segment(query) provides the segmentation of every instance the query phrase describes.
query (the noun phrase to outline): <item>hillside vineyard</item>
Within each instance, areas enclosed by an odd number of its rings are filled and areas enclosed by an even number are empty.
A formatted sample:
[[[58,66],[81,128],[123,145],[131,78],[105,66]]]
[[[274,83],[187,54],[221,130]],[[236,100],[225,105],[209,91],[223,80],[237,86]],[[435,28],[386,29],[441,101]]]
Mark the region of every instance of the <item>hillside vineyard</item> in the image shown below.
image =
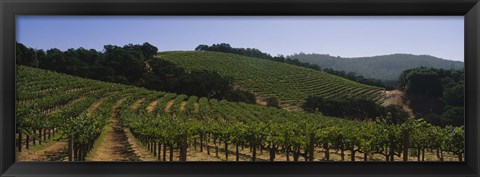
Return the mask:
[[[89,160],[90,156],[97,151],[96,144],[102,144],[104,133],[113,125],[121,127],[130,132],[146,151],[158,161],[188,161],[192,158],[202,155],[211,160],[245,161],[463,161],[464,154],[464,127],[438,127],[427,123],[421,119],[408,121],[402,124],[392,124],[387,118],[369,122],[353,121],[300,112],[291,112],[280,109],[242,103],[237,103],[148,90],[136,87],[97,81],[24,66],[17,66],[17,96],[17,142],[18,150],[52,139],[67,139],[68,160],[75,161]],[[165,58],[186,67],[225,67],[220,72],[235,76],[239,83],[248,82],[252,89],[261,95],[264,89],[270,88],[269,92],[277,94],[284,103],[296,103],[308,93],[334,97],[372,95],[371,99],[379,99],[381,89],[366,86],[335,77],[327,77],[319,72],[315,74],[306,69],[298,69],[296,73],[283,74],[290,71],[287,65],[272,69],[269,62],[242,57],[211,52],[211,61],[199,56],[188,66],[185,57],[198,55],[196,52],[176,53],[160,53],[160,58]],[[243,62],[250,67],[241,68],[230,62],[229,58]],[[279,85],[267,86],[262,84],[271,84],[268,80],[275,80]],[[253,75],[264,76],[263,79],[250,77]],[[284,95],[274,89],[283,90]],[[222,62],[214,58],[223,58]],[[138,157],[132,160],[143,160]],[[327,82],[321,80],[336,80]]]
[[[299,107],[308,96],[319,96],[328,99],[336,99],[341,100],[347,98],[364,98],[378,102],[383,98],[383,88],[369,86],[355,82],[339,77],[307,68],[292,65],[233,54],[205,51],[185,52],[161,52],[156,58],[167,60],[176,64],[188,70],[200,70],[204,69],[217,72],[222,75],[233,77],[235,85],[252,92],[263,99],[274,96],[279,99],[280,104],[286,107],[290,106]]]

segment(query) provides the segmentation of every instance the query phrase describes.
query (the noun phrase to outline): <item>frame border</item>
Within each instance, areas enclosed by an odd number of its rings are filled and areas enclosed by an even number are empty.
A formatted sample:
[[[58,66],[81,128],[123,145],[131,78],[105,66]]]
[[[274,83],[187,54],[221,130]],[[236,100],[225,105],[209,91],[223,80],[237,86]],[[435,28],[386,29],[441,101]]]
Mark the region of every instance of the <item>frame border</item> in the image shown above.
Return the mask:
[[[232,0],[228,1],[216,0],[142,0],[138,1],[130,0],[105,0],[101,1],[87,0],[0,0],[0,24],[1,28],[0,37],[0,87],[0,175],[5,176],[247,176],[381,176],[447,176],[478,177],[480,166],[479,108],[480,97],[479,91],[480,61],[480,5],[479,0],[327,0],[243,0]],[[466,138],[466,161],[462,163],[434,162],[366,162],[334,162],[328,163],[320,162],[316,163],[306,162],[190,162],[69,162],[15,162],[15,121],[15,19],[15,15],[258,15],[262,16],[267,15],[460,15],[465,17],[465,51],[466,93],[465,97],[466,107],[466,118],[465,122]]]

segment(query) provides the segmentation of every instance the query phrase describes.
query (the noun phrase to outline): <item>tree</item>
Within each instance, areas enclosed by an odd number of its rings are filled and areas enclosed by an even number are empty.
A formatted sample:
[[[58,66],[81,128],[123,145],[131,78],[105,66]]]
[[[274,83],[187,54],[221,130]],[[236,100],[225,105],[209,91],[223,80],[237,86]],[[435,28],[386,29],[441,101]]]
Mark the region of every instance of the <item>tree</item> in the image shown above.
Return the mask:
[[[148,68],[147,72],[145,76],[145,81],[143,85],[147,88],[157,90],[170,91],[174,91],[179,80],[181,78],[186,74],[184,70],[178,67],[173,63],[164,60],[156,59],[151,59],[147,61]]]
[[[63,55],[63,52],[58,49],[54,48],[46,51],[46,54],[44,62],[42,62],[41,67],[45,69],[48,69],[53,70],[59,72],[64,72],[66,71],[65,66],[65,59]]]
[[[243,102],[251,104],[255,104],[256,102],[256,98],[254,94],[247,91],[241,90],[233,89],[226,93],[225,99],[229,101],[238,102]]]
[[[465,97],[464,90],[464,83],[462,80],[461,82],[448,84],[446,88],[444,89],[443,93],[443,97],[446,102],[446,104],[453,106],[457,106],[462,107],[464,106]]]
[[[280,108],[279,103],[277,99],[278,98],[272,97],[270,97],[266,99],[267,106],[270,107]]]
[[[36,56],[36,50],[35,52],[32,48],[28,48],[22,44],[17,42],[16,45],[16,63],[18,64],[35,67],[38,67],[39,63],[39,62]]]
[[[390,106],[386,106],[383,110],[383,112],[386,116],[387,113],[391,113],[392,118],[392,122],[396,124],[400,124],[405,122],[409,118],[409,114],[403,109],[403,107],[396,105],[388,105]]]
[[[143,53],[145,59],[147,59],[154,58],[154,57],[157,53],[158,52],[158,48],[152,45],[147,42],[145,42],[141,47],[141,49]]]
[[[464,110],[464,78],[464,69],[451,69],[449,70],[421,67],[404,71],[400,77],[399,80],[400,87],[405,90],[410,101],[410,106],[415,113],[421,117],[425,117],[431,123],[442,126],[449,125],[454,125],[458,126],[463,124]]]
[[[195,48],[195,51],[201,51],[208,50],[209,46],[204,44],[202,44],[198,46]]]
[[[112,68],[115,72],[116,78],[122,78],[122,77],[126,78],[127,83],[132,83],[138,85],[140,80],[142,77],[146,66],[144,61],[144,57],[140,50],[126,49],[114,46],[105,46],[106,55],[106,59],[105,64]],[[117,79],[116,82],[125,82],[125,79]]]
[[[441,116],[441,120],[440,125],[445,126],[445,125],[460,126],[464,125],[464,107],[448,106],[447,106],[445,111],[444,112]]]

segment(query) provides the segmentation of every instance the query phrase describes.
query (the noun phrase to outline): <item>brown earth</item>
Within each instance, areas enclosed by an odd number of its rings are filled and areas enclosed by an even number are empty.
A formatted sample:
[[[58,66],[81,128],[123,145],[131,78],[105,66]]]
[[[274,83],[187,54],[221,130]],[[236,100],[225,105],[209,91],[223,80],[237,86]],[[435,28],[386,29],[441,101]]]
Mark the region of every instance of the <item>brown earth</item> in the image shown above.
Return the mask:
[[[145,154],[143,150],[135,143],[131,134],[128,130],[121,126],[118,115],[120,106],[125,100],[125,98],[118,101],[113,108],[112,116],[108,126],[106,134],[99,146],[88,156],[90,156],[89,160],[94,161],[139,161],[148,160],[152,158],[147,154]]]
[[[132,109],[137,110],[138,110],[138,109],[143,101],[145,100],[145,98],[141,98],[137,100],[131,105],[131,107]]]
[[[146,108],[148,113],[150,113],[154,111],[156,107],[157,103],[158,105],[159,99],[155,99],[155,100],[148,104],[147,108]]]
[[[256,102],[257,105],[265,106],[268,104],[266,103],[268,102],[257,99]]]
[[[87,110],[87,117],[91,117],[94,112],[95,114],[95,112],[98,108],[103,102],[106,98],[107,97],[104,97],[94,102]]]
[[[175,100],[171,100],[168,102],[167,103],[164,111],[166,112],[170,112],[171,108],[173,105]]]
[[[34,151],[25,150],[20,153],[17,153],[17,160],[20,161],[68,161],[68,152],[66,139],[62,141],[55,141],[38,150]]]
[[[206,145],[204,145],[204,152],[200,152],[198,146],[196,150],[190,150],[194,147],[189,148],[189,150],[194,151],[196,156],[198,154],[202,156],[210,156],[222,161],[225,161],[225,150],[223,144],[219,146],[219,150],[218,157],[216,157],[215,148],[214,143],[209,143],[208,146],[210,146],[210,155],[208,155]],[[243,150],[240,145],[239,150],[239,161],[251,161],[252,153],[248,147],[245,147]],[[269,153],[267,149],[264,149],[263,152],[259,149],[257,149],[256,161],[269,161]],[[316,148],[314,152],[314,161],[322,161],[325,156],[324,150],[320,148]],[[341,151],[331,150],[329,152],[331,161],[341,161]],[[229,154],[228,157],[228,161],[236,161],[235,151],[235,147],[232,143],[228,147]],[[436,154],[436,150],[431,152],[426,152],[425,157],[425,161],[438,161]],[[385,156],[378,154],[373,155],[375,156],[369,156],[367,161],[385,161]],[[444,152],[444,157],[445,161],[458,161],[457,157],[453,154]],[[286,161],[287,158],[285,153],[276,153],[275,161]],[[355,152],[355,161],[363,161],[364,153]],[[350,151],[344,151],[344,161],[351,161]],[[398,157],[394,156],[395,161],[403,161],[403,156]],[[408,161],[417,161],[417,157],[410,156]],[[191,154],[188,154],[187,161],[195,161],[195,159],[191,158]],[[290,153],[290,161],[293,161],[293,155],[294,154]],[[303,157],[299,156],[299,161],[305,161]]]
[[[393,90],[391,91],[385,91],[385,95],[383,101],[382,106],[394,105],[398,105],[402,107],[408,113],[410,117],[413,117],[413,112],[411,108],[406,104],[406,97],[405,93],[399,90]]]

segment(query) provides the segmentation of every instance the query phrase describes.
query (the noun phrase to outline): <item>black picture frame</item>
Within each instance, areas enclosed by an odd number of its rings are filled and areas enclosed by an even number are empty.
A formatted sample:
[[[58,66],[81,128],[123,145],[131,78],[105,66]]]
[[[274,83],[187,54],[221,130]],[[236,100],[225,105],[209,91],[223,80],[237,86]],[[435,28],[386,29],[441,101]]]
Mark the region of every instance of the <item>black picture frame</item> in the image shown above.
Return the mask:
[[[480,173],[480,138],[479,133],[480,123],[478,119],[479,115],[480,37],[480,4],[478,0],[275,0],[126,0],[21,0],[0,0],[0,24],[1,28],[0,39],[0,83],[1,87],[0,98],[0,174],[5,177],[10,176],[425,176],[478,177]],[[446,162],[323,162],[316,163],[288,162],[164,162],[160,163],[150,162],[15,162],[15,26],[15,19],[16,15],[422,15],[459,15],[465,17],[465,57],[466,87],[465,104],[466,155],[465,162],[450,163]]]

